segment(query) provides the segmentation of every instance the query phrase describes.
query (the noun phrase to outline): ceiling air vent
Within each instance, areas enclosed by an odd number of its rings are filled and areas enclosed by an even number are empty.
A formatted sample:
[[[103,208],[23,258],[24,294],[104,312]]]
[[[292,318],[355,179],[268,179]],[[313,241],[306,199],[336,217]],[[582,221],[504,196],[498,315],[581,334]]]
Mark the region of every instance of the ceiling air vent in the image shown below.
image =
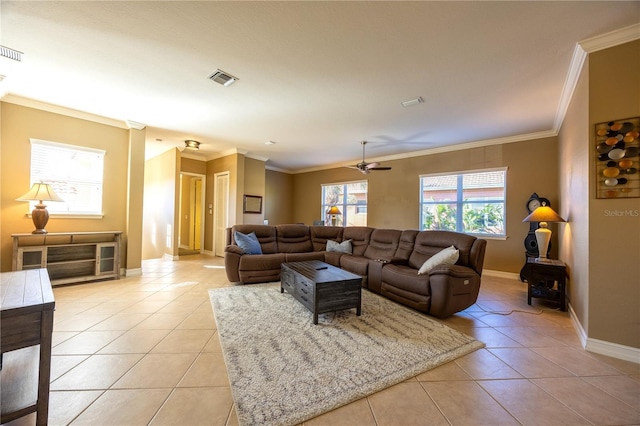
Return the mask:
[[[17,61],[21,62],[23,53],[13,49],[3,46],[0,45],[0,56],[8,58]]]
[[[231,75],[219,69],[217,69],[214,73],[209,76],[208,78],[216,82],[225,86],[228,86],[239,80],[238,78]]]

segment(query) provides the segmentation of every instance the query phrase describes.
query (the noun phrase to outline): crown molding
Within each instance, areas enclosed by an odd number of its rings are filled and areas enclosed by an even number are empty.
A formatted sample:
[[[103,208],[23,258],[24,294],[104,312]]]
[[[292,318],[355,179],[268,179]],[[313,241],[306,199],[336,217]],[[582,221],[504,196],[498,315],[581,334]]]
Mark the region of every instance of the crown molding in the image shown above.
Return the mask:
[[[245,155],[246,158],[249,158],[260,161],[267,162],[269,158],[267,157],[263,157],[252,154],[248,152]]]
[[[604,34],[586,39],[577,43],[588,53],[591,53],[602,50],[639,39],[640,39],[640,23],[621,28],[617,30]]]
[[[1,101],[27,107],[76,118],[125,129],[130,129],[124,121],[110,118],[70,108],[39,101],[32,99],[19,96],[10,93],[2,97]]]
[[[366,159],[370,162],[378,162],[398,160],[416,157],[476,148],[497,145],[519,142],[530,140],[539,139],[557,136],[557,132],[551,130],[531,133],[492,139],[482,140],[439,147],[424,150],[408,152],[405,153]],[[325,166],[302,169],[291,171],[290,173],[295,174],[311,172],[336,168],[341,167],[352,166],[354,162],[341,163]]]
[[[573,55],[564,85],[554,121],[553,130],[556,134],[559,133],[562,124],[575,90],[578,81],[588,54],[629,42],[640,39],[640,23],[639,23],[580,41],[576,44]]]
[[[567,112],[583,67],[588,55],[586,50],[584,50],[578,43],[575,47],[571,63],[565,80],[560,99],[554,120],[553,130],[557,135],[561,128],[562,124]]]
[[[146,128],[146,124],[141,123],[130,120],[125,120],[125,122],[128,128],[131,129],[139,130],[143,130]]]

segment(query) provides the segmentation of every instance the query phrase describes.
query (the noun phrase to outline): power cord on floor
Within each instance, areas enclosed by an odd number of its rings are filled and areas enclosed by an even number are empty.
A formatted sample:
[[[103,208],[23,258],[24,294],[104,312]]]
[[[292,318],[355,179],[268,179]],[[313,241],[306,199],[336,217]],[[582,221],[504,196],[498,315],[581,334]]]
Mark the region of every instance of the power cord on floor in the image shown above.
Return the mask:
[[[507,311],[495,311],[487,309],[480,304],[476,303],[476,305],[483,311],[490,314],[504,315],[505,316],[510,315],[515,312],[530,314],[535,315],[540,315],[544,313],[544,312],[548,312],[559,311],[559,308],[551,309],[542,309],[538,311],[534,311],[515,309]]]

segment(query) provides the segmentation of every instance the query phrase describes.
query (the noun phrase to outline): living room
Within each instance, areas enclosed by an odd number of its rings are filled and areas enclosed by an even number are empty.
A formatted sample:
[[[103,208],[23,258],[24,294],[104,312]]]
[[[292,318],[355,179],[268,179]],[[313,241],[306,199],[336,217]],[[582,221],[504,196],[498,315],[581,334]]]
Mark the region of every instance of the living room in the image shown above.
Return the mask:
[[[496,139],[489,143],[470,143],[405,158],[388,158],[383,161],[392,171],[368,174],[367,224],[376,228],[417,229],[418,181],[420,174],[495,168],[508,168],[506,218],[507,238],[489,239],[484,271],[488,276],[516,278],[524,262],[523,240],[527,233],[525,201],[535,192],[547,198],[567,223],[554,225],[551,257],[565,261],[569,276],[568,295],[571,319],[583,347],[593,352],[637,362],[640,345],[638,285],[640,281],[640,227],[638,198],[618,199],[596,199],[594,126],[598,123],[640,116],[640,106],[636,94],[640,93],[640,45],[636,23],[635,36],[618,42],[602,37],[610,46],[584,53],[584,65],[572,76],[575,86],[558,127],[530,137]],[[121,121],[7,94],[1,101],[2,211],[0,240],[2,273],[11,270],[12,234],[32,231],[32,219],[25,214],[25,202],[15,201],[30,188],[30,139],[62,142],[106,150],[103,213],[99,220],[52,217],[46,229],[51,232],[126,230],[122,246],[122,267],[130,277],[143,274],[143,261],[165,257],[176,258],[178,248],[176,227],[179,174],[183,172],[205,175],[207,188],[213,188],[215,173],[230,172],[229,223],[312,223],[320,218],[321,184],[353,181],[362,178],[352,170],[340,167],[296,173],[274,169],[265,161],[239,150],[215,159],[199,161],[174,148],[147,161],[144,152],[145,130],[130,128]],[[263,214],[244,214],[242,206],[244,193],[263,196]],[[213,218],[206,214],[203,248],[207,254],[214,254]],[[205,205],[214,204],[213,191],[206,193]],[[620,216],[606,212],[623,212]]]

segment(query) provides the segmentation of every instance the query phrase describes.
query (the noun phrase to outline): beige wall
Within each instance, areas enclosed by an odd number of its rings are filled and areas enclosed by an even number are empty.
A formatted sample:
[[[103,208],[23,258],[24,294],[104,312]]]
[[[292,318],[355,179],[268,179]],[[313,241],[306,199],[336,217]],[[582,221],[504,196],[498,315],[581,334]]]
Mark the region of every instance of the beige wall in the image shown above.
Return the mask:
[[[179,167],[179,153],[177,149],[173,149],[146,161],[144,177],[145,186],[143,216],[143,231],[142,259],[162,258],[165,254],[172,257],[178,254],[176,221],[178,209],[179,179],[177,179]]]
[[[12,248],[11,233],[30,233],[34,228],[32,220],[27,216],[28,204],[14,200],[29,190],[30,178],[30,138],[57,142],[106,150],[104,167],[103,206],[104,217],[99,219],[87,219],[51,217],[46,228],[49,232],[109,231],[119,230],[125,232],[127,228],[127,212],[129,141],[129,130],[5,102],[0,102],[2,119],[1,138],[1,195],[0,244],[1,268],[2,272],[11,270]],[[122,245],[122,267],[127,267],[127,244]]]
[[[591,147],[589,125],[589,74],[587,61],[577,84],[559,135],[559,182],[562,207],[558,212],[567,222],[558,226],[560,245],[559,258],[566,262],[568,276],[567,295],[572,309],[585,330],[589,328],[589,267],[590,257],[589,250],[590,240],[589,223],[590,219],[589,210],[590,166],[591,162],[590,151],[595,150]]]
[[[533,191],[549,199],[554,207],[558,206],[557,139],[553,137],[543,139],[449,152],[384,162],[384,166],[393,166],[391,171],[373,172],[366,176],[351,169],[343,168],[294,175],[294,221],[309,223],[320,218],[321,184],[353,181],[366,179],[368,183],[368,226],[379,228],[419,229],[419,175],[433,173],[454,172],[492,168],[508,167],[507,184],[506,239],[489,239],[485,262],[485,269],[519,273],[523,265],[525,253],[524,240],[530,227],[521,221],[528,215],[525,205]],[[552,257],[556,255],[558,244],[554,234]]]
[[[640,253],[640,198],[620,199],[595,199],[595,138],[593,131],[595,123],[640,116],[640,39],[636,41],[594,53],[589,56],[589,128],[590,180],[589,193],[591,201],[589,207],[589,321],[588,334],[590,339],[598,339],[633,347],[640,348]],[[623,215],[611,215],[615,211]],[[638,164],[638,157],[633,160]]]
[[[256,213],[243,213],[243,224],[263,224],[265,216],[264,202],[265,190],[265,163],[266,162],[250,158],[245,158],[244,187],[244,192],[238,194],[242,199],[244,204],[244,195],[249,195],[262,196],[263,198],[262,212],[258,214]]]
[[[180,170],[181,172],[198,174],[205,175],[207,168],[206,161],[200,160],[196,160],[191,158],[187,158],[181,155],[181,159],[180,164],[181,162]]]
[[[145,130],[130,129],[129,134],[128,183],[127,204],[127,226],[123,244],[126,248],[126,263],[125,261],[127,275],[140,275],[142,272],[142,247],[143,225],[144,170],[145,152]]]
[[[294,200],[293,193],[293,175],[285,173],[270,170],[266,170],[265,181],[265,192],[264,205],[265,219],[267,219],[270,225],[293,223]]]
[[[206,206],[214,205],[214,197],[215,185],[214,178],[216,173],[229,172],[229,227],[237,222],[237,216],[242,214],[241,206],[238,214],[238,198],[236,189],[238,186],[238,179],[239,159],[245,157],[239,154],[234,154],[208,161],[206,164],[206,193],[205,202]],[[205,230],[204,247],[206,251],[213,252],[213,215],[209,213],[209,210],[207,206],[205,221]],[[242,202],[240,196],[240,203]]]

